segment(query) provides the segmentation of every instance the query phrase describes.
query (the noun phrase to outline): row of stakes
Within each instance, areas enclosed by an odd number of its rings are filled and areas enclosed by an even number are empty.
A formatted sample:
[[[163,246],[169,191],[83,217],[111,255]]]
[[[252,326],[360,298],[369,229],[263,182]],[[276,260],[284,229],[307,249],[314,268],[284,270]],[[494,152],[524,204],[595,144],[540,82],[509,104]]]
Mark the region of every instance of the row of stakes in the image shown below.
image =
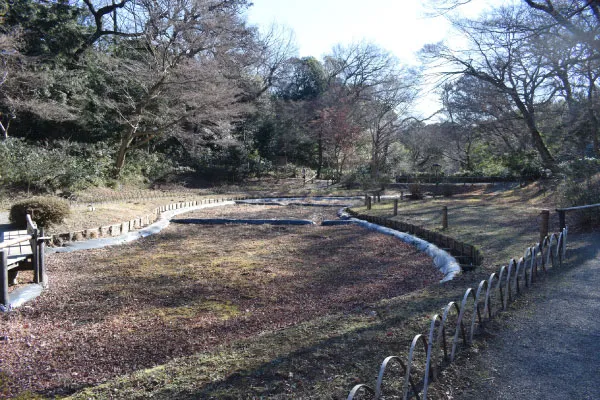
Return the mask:
[[[383,398],[384,380],[389,366],[398,365],[403,371],[402,381],[394,383],[402,384],[402,399],[407,400],[413,397],[426,400],[429,383],[437,379],[439,370],[450,363],[455,359],[460,338],[466,347],[472,343],[477,318],[480,328],[486,320],[490,320],[499,312],[506,309],[509,303],[526,288],[531,287],[533,280],[538,276],[540,268],[544,273],[549,266],[561,265],[566,253],[567,227],[558,234],[547,235],[539,244],[526,249],[523,257],[518,260],[511,259],[508,266],[503,266],[498,272],[492,273],[488,279],[480,282],[476,290],[468,287],[460,303],[452,301],[445,306],[441,314],[436,314],[432,317],[428,335],[419,334],[413,337],[405,363],[403,357],[393,355],[385,358],[381,364],[375,386],[360,384],[353,387],[346,400],[358,399],[359,396],[377,400]],[[421,381],[416,381],[413,373],[415,356],[420,345],[425,355],[425,370]],[[448,345],[446,331],[452,314],[456,316],[455,328],[450,349]],[[499,309],[495,310],[493,304],[494,290],[499,296]],[[465,322],[465,315],[469,309],[472,313]],[[467,305],[472,298],[472,309]],[[422,397],[418,396],[422,391]]]

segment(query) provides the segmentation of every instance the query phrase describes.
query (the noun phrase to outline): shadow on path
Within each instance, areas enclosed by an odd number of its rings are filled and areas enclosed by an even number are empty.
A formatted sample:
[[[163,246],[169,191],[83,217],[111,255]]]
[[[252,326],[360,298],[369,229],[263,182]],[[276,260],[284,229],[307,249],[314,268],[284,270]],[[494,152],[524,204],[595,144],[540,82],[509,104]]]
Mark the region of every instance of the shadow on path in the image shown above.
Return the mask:
[[[600,399],[600,388],[598,381],[600,370],[600,321],[597,317],[600,310],[600,233],[570,236],[568,264],[553,271],[537,283],[535,288],[514,302],[514,307],[489,329],[496,337],[487,341],[476,357],[471,353],[469,361],[462,360],[457,381],[448,383],[455,387],[464,387],[454,394],[454,399],[516,399],[520,398],[556,400],[561,399]]]

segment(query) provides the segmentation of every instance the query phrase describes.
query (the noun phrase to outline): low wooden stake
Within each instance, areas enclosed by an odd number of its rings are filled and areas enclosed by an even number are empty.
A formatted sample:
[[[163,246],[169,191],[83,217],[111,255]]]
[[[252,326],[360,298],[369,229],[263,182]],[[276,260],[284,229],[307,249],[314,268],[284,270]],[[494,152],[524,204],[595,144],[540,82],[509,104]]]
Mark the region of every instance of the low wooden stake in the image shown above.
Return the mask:
[[[548,235],[549,229],[549,220],[550,212],[548,209],[544,209],[541,211],[540,230],[540,244],[543,242],[544,238]]]

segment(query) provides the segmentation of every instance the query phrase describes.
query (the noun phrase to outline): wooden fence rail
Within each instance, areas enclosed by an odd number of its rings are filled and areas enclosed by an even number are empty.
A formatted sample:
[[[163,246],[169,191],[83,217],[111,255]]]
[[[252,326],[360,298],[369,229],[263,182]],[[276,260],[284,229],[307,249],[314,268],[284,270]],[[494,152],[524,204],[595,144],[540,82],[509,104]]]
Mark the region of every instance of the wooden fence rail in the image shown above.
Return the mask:
[[[555,210],[558,212],[559,218],[559,222],[560,230],[564,229],[566,226],[566,212],[571,211],[583,210],[588,209],[596,208],[600,207],[600,203],[595,204],[581,206],[578,206],[566,208],[560,208]]]

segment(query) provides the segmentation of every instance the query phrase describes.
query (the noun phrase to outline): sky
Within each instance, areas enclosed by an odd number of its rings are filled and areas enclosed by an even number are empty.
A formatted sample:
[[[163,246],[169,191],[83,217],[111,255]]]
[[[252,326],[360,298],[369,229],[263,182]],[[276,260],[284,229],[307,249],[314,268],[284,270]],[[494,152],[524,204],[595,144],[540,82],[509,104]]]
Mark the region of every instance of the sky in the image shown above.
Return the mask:
[[[294,31],[300,57],[313,56],[320,59],[323,55],[329,53],[335,44],[347,44],[363,40],[374,43],[394,54],[403,64],[418,64],[416,52],[425,44],[438,42],[450,36],[450,24],[443,16],[434,17],[428,16],[425,1],[411,0],[252,0],[253,5],[248,12],[248,23],[265,29],[273,23],[290,28]],[[470,3],[459,8],[461,15],[473,17],[492,4],[501,0],[472,0]],[[439,108],[432,88],[427,88],[418,107],[420,113],[425,114]]]

